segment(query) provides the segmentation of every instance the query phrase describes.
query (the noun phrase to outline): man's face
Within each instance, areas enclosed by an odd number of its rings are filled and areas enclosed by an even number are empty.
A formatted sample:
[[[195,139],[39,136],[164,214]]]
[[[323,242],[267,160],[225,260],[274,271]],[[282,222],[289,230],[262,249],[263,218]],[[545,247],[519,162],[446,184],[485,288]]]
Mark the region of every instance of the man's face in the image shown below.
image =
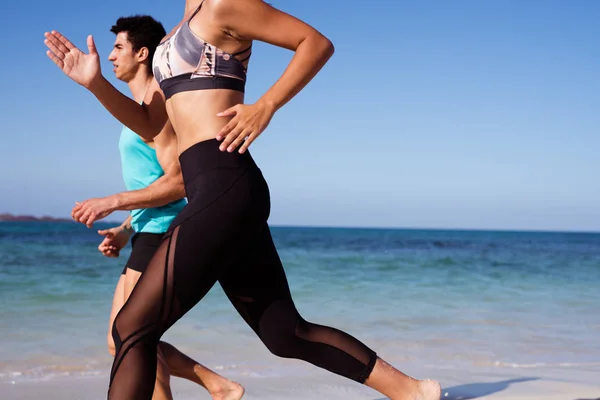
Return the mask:
[[[132,43],[128,39],[127,32],[119,32],[116,36],[113,49],[109,55],[108,60],[112,62],[114,67],[113,70],[117,79],[127,82],[134,77],[140,65],[138,52],[133,51]]]

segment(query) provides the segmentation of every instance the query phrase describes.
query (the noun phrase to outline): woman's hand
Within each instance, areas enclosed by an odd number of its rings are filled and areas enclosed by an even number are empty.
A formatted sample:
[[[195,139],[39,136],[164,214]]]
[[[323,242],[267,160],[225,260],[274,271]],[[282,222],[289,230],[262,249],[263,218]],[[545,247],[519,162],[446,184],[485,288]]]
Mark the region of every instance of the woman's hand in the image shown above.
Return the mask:
[[[275,107],[265,102],[258,102],[254,104],[238,104],[216,115],[220,117],[232,117],[230,121],[220,130],[216,137],[216,139],[222,142],[219,148],[223,151],[233,152],[243,141],[243,145],[238,150],[240,154],[244,153],[250,145],[266,128],[274,115]]]

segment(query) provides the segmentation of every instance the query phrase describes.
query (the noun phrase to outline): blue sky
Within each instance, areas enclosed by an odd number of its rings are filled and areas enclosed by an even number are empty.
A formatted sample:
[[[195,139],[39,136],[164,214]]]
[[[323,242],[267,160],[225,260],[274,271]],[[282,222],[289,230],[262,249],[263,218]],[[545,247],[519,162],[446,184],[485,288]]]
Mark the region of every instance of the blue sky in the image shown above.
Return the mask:
[[[267,131],[250,148],[270,184],[272,199],[272,225],[423,227],[497,229],[600,230],[600,187],[597,176],[600,169],[600,46],[600,2],[590,0],[416,1],[376,1],[335,0],[273,1],[274,5],[311,23],[335,42],[336,54],[316,79],[275,117]],[[12,2],[10,10],[3,10],[4,61],[1,65],[3,131],[0,136],[0,212],[67,216],[75,201],[123,191],[117,145],[120,126],[85,89],[70,81],[46,56],[42,37],[45,30],[58,29],[83,48],[87,34],[93,34],[102,57],[104,72],[122,91],[128,87],[114,79],[107,59],[114,37],[108,29],[119,16],[147,12],[163,22],[168,32],[183,15],[183,1],[105,0],[99,3],[63,0],[58,8],[51,2]],[[278,77],[291,57],[291,52],[257,43],[250,66],[246,101],[255,101]]]

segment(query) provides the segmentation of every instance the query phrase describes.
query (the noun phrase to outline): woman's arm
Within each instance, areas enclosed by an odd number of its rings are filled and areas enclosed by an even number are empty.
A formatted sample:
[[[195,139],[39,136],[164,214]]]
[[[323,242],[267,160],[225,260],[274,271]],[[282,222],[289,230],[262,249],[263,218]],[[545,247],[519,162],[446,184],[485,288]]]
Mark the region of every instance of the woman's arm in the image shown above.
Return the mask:
[[[291,61],[281,76],[269,90],[253,105],[247,106],[237,105],[219,114],[224,117],[235,116],[217,135],[217,139],[224,139],[221,148],[232,151],[244,138],[249,137],[239,151],[243,152],[248,146],[267,126],[274,113],[288,102],[312,80],[334,53],[334,47],[331,41],[311,26],[292,16],[276,9],[261,0],[208,0],[216,21],[232,36],[242,41],[258,40],[296,52]]]
[[[273,107],[275,111],[282,107],[307,85],[321,69],[334,53],[333,43],[314,28],[300,20],[273,7],[261,0],[214,0],[215,12],[225,29],[233,36],[243,40],[258,40],[296,52],[285,71],[276,82],[259,100]]]

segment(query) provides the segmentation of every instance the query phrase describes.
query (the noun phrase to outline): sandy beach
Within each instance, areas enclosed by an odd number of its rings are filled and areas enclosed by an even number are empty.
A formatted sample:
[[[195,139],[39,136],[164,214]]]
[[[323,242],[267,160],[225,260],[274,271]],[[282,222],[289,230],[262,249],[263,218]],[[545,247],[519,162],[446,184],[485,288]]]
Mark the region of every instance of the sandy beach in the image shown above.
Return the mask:
[[[600,398],[600,384],[594,382],[600,374],[600,368],[547,368],[541,367],[522,370],[502,369],[476,373],[472,371],[443,371],[436,374],[443,385],[442,400],[492,399],[497,400],[596,400]],[[310,375],[302,378],[293,377],[268,377],[262,378],[239,375],[230,376],[244,385],[246,389],[245,400],[274,400],[278,399],[295,400],[317,399],[340,400],[385,400],[373,390],[338,377],[317,370]],[[88,400],[105,399],[108,377],[103,375],[91,377],[71,377],[59,378],[48,381],[3,383],[0,388],[4,400],[36,399],[55,400],[83,399]],[[175,378],[172,382],[174,398],[183,400],[200,399],[210,399],[206,391],[194,384]]]

